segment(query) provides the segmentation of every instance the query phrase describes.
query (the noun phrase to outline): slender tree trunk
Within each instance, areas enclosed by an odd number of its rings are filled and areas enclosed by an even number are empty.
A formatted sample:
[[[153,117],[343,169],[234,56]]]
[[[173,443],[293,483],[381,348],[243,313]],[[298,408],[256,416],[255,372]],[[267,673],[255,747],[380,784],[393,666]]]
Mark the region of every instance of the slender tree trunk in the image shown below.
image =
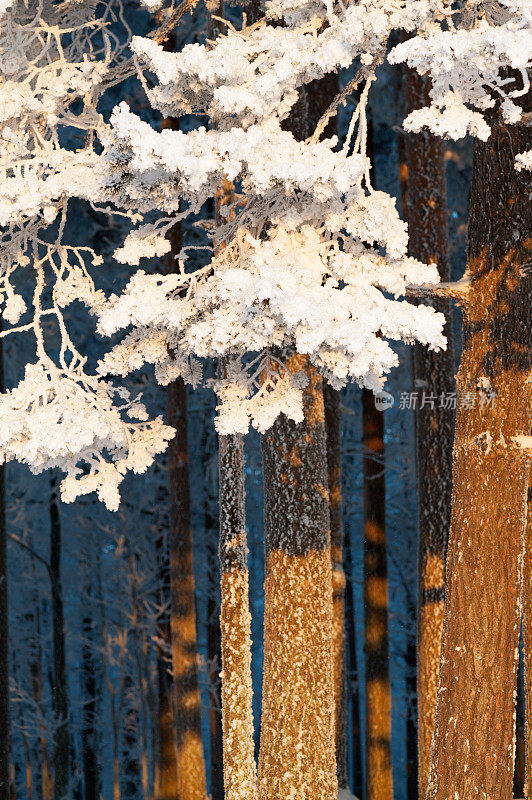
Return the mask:
[[[373,392],[363,388],[362,395],[363,424],[364,516],[364,561],[365,665],[366,721],[366,800],[393,800],[393,783],[391,753],[391,688],[389,670],[388,601],[385,511],[384,416],[383,412],[376,408]]]
[[[457,797],[484,800],[511,800],[515,734],[515,695],[520,621],[522,558],[525,534],[529,467],[512,440],[517,435],[529,436],[532,424],[532,345],[530,319],[532,296],[531,250],[532,210],[530,202],[530,175],[514,170],[515,154],[532,148],[532,129],[521,126],[503,126],[493,114],[492,134],[487,142],[475,141],[474,149],[468,258],[469,288],[462,301],[464,316],[464,345],[458,379],[459,402],[453,458],[453,504],[448,554],[443,653],[428,795],[429,800],[453,800]]]
[[[209,712],[210,744],[210,787],[212,800],[223,800],[224,794],[222,717],[221,708],[221,684],[220,677],[221,659],[220,604],[220,575],[218,551],[219,539],[218,506],[218,483],[213,474],[213,463],[218,467],[218,453],[217,438],[213,422],[213,405],[209,404],[204,411],[204,426],[202,438],[202,463],[204,479],[203,492],[203,501],[208,577],[207,602],[207,650],[209,669],[210,703]]]
[[[340,395],[327,384],[323,388],[327,442],[327,456],[330,509],[333,596],[333,635],[335,718],[335,741],[338,783],[341,788],[347,788],[347,693],[346,670],[345,609],[345,590],[346,582],[343,564],[343,534],[341,476],[340,425]],[[338,76],[334,73],[313,82],[306,88],[308,103],[308,121],[309,129],[313,129],[338,92]],[[332,118],[323,136],[331,136],[337,133],[336,117]]]
[[[190,499],[188,446],[187,435],[187,407],[186,388],[183,379],[179,378],[169,385],[167,392],[167,422],[176,429],[176,437],[169,443],[168,460],[170,507],[169,545],[170,563],[172,660],[176,722],[177,750],[177,785],[176,800],[206,800],[206,777],[201,726],[201,703],[197,662],[197,639]],[[181,226],[176,224],[170,234],[172,246],[166,269],[172,273],[178,266],[173,256],[181,250]],[[179,120],[169,118],[162,120],[162,128],[179,129]],[[171,37],[166,49],[174,49],[175,43]]]
[[[446,351],[434,352],[418,344],[412,347],[414,387],[419,396],[415,417],[416,455],[418,491],[418,692],[419,795],[424,799],[428,783],[431,744],[438,687],[443,623],[445,554],[451,515],[452,475],[452,448],[454,424],[454,410],[443,401],[454,392],[454,355],[452,321],[449,300],[439,299],[432,304],[447,317],[445,329],[448,345]],[[409,226],[409,255],[427,263],[436,263],[442,282],[450,279],[448,247],[444,146],[443,140],[427,131],[405,136],[406,170],[407,206],[404,210]],[[429,102],[430,79],[407,69],[405,73],[406,112],[423,107]]]
[[[51,489],[49,505],[50,523],[50,563],[53,627],[53,681],[52,702],[54,721],[54,742],[53,761],[54,771],[53,794],[54,800],[69,800],[69,756],[70,750],[69,717],[66,664],[65,639],[65,629],[61,572],[61,530],[59,512],[59,503],[57,487],[57,477],[52,475],[50,487]]]
[[[177,789],[177,757],[176,740],[172,702],[172,679],[169,669],[169,662],[172,652],[170,622],[170,614],[165,612],[164,616],[158,624],[157,671],[158,681],[158,740],[159,752],[158,779],[156,787],[156,800],[174,800]],[[156,543],[159,575],[158,579],[159,601],[162,605],[170,600],[170,570],[168,550],[164,537],[160,535]]]
[[[286,362],[291,372],[305,370],[310,382],[304,392],[304,421],[297,425],[282,415],[262,438],[265,503],[265,545],[266,555],[263,698],[259,773],[259,792],[261,800],[296,797],[300,800],[335,800],[337,791],[334,732],[332,575],[324,409],[321,378],[304,355],[293,355]]]
[[[170,553],[172,654],[177,736],[177,791],[176,800],[206,800],[206,780],[201,728],[201,705],[197,661],[197,642],[192,542],[188,461],[186,388],[181,378],[168,386],[168,422],[178,431],[169,446],[168,462],[170,485],[170,518],[169,547]]]
[[[81,625],[83,638],[81,655],[82,659],[81,674],[83,698],[81,733],[82,765],[83,771],[84,800],[99,800],[101,789],[98,740],[99,740],[98,720],[99,700],[101,693],[101,674],[97,656],[98,649],[96,644],[93,593],[93,564],[91,555],[95,542],[90,538],[83,554],[81,566],[84,584],[83,596],[85,609]]]
[[[53,791],[50,769],[47,736],[46,728],[44,723],[45,715],[43,705],[43,684],[41,622],[41,613],[38,593],[35,589],[32,596],[33,606],[35,610],[34,617],[33,645],[30,650],[30,660],[29,669],[31,680],[32,697],[40,718],[39,746],[40,786],[42,800],[51,800]],[[36,586],[35,559],[31,553],[31,573]]]
[[[348,526],[346,526],[344,541],[346,572],[346,590],[345,595],[346,617],[346,636],[349,665],[347,683],[351,706],[351,754],[353,769],[353,791],[356,796],[362,797],[363,791],[363,784],[361,738],[360,727],[359,678],[357,660],[357,642],[355,622],[355,613],[353,591],[353,562],[351,548],[350,531]]]
[[[345,597],[346,579],[343,564],[343,538],[341,464],[340,429],[341,412],[340,393],[326,384],[323,389],[327,440],[327,456],[331,537],[333,606],[333,656],[335,711],[335,741],[338,783],[340,788],[347,788],[347,696],[346,663],[345,608]]]
[[[137,698],[137,691],[131,675],[126,666],[126,671],[123,684],[123,701],[124,713],[121,732],[122,742],[121,795],[128,800],[137,800],[140,794],[139,790],[141,785],[141,766],[139,758],[140,743],[139,726],[139,710]]]
[[[0,796],[8,796],[10,780],[10,725],[9,688],[8,591],[7,536],[5,506],[5,466],[0,464]],[[0,344],[0,391],[4,391],[4,377],[3,348]]]
[[[251,617],[249,609],[249,579],[248,575],[245,502],[244,447],[242,435],[219,436],[219,487],[220,533],[219,553],[221,577],[222,706],[224,781],[226,800],[258,800],[257,773],[254,755],[254,736],[252,704],[251,642]]]
[[[524,795],[527,800],[532,797],[532,470],[530,470],[527,494],[527,524],[525,538],[525,549],[523,571],[523,615],[522,620],[524,663],[525,707],[525,778]]]

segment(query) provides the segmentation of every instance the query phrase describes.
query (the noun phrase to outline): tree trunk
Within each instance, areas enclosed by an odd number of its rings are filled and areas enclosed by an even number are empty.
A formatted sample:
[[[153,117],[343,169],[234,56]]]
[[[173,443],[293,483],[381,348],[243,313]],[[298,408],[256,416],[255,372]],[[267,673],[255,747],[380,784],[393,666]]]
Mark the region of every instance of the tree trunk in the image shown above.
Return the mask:
[[[177,429],[176,437],[169,443],[168,464],[170,484],[170,519],[169,542],[170,557],[172,653],[177,739],[177,787],[176,800],[206,800],[206,781],[201,726],[201,705],[197,661],[197,642],[191,522],[188,457],[186,388],[181,378],[168,386],[168,423]]]
[[[340,395],[327,384],[323,387],[327,442],[327,456],[330,514],[333,594],[333,669],[335,708],[335,742],[338,784],[342,788],[347,788],[347,693],[346,670],[345,609],[345,590],[346,582],[343,564],[343,534],[341,476],[340,423]],[[331,73],[323,78],[312,82],[306,89],[308,104],[307,114],[309,130],[313,130],[337,94],[339,86],[337,73]],[[337,121],[335,115],[330,121],[323,135],[329,137],[337,134]]]
[[[221,683],[220,679],[221,659],[220,604],[220,575],[218,551],[219,542],[218,483],[213,474],[213,463],[218,467],[218,452],[217,437],[213,422],[214,407],[209,403],[204,410],[204,416],[202,442],[202,463],[204,479],[203,490],[203,502],[208,579],[207,600],[207,650],[209,669],[210,704],[209,709],[210,751],[210,792],[213,800],[223,800],[224,794],[222,717],[221,710]]]
[[[327,443],[327,455],[331,541],[333,605],[333,667],[335,710],[335,742],[338,784],[340,788],[347,788],[347,703],[345,613],[345,593],[346,581],[343,563],[343,537],[341,467],[340,426],[341,414],[340,393],[326,384],[323,388]]]
[[[167,410],[168,424],[176,428],[176,437],[169,443],[168,458],[170,505],[169,551],[170,561],[172,659],[175,701],[177,748],[177,787],[176,800],[206,800],[206,776],[201,727],[201,705],[197,661],[197,639],[191,520],[187,432],[187,407],[186,388],[183,379],[179,378],[167,387]],[[178,266],[173,256],[181,250],[181,226],[177,225],[172,228],[170,235],[172,247],[167,263],[168,272],[174,271]],[[162,128],[179,129],[179,120],[169,118],[162,120]],[[171,36],[165,48],[171,50],[175,49],[175,39]]]
[[[291,372],[305,369],[309,382],[304,392],[304,421],[297,425],[282,415],[262,438],[265,509],[265,547],[266,555],[263,702],[259,770],[259,793],[261,800],[295,797],[299,800],[335,800],[337,792],[334,733],[332,582],[325,428],[322,379],[304,355],[293,355],[286,362]]]
[[[532,148],[532,129],[521,126],[504,126],[493,116],[492,134],[487,142],[475,141],[474,150],[468,256],[469,290],[462,301],[464,314],[464,345],[458,380],[459,401],[453,457],[453,502],[448,554],[443,653],[428,795],[429,800],[453,800],[457,797],[484,800],[509,800],[512,796],[515,724],[515,698],[520,619],[522,558],[526,523],[526,508],[529,468],[513,441],[515,435],[530,435],[532,423],[532,346],[530,318],[532,295],[531,251],[532,209],[530,202],[530,175],[514,170],[515,154]]]
[[[65,643],[65,630],[61,573],[61,532],[57,486],[57,477],[52,473],[50,488],[51,488],[49,505],[50,523],[50,567],[53,626],[53,669],[52,702],[54,721],[54,742],[53,761],[54,771],[53,794],[54,800],[68,800],[69,790],[69,754],[70,750],[69,719]]]
[[[140,743],[139,726],[139,711],[137,697],[138,690],[126,665],[126,671],[123,684],[123,701],[124,713],[121,732],[122,744],[121,796],[126,800],[137,800],[140,794],[139,790],[141,785],[141,766],[139,758]]]
[[[81,670],[81,677],[83,697],[81,736],[84,800],[99,800],[101,788],[98,742],[99,738],[98,721],[99,699],[101,695],[101,672],[97,657],[98,647],[95,637],[95,627],[93,593],[93,565],[90,551],[95,547],[93,539],[89,538],[83,554],[80,566],[83,574],[84,588],[83,594],[84,612],[81,625],[83,638],[81,652],[82,661]]]
[[[527,492],[527,524],[525,538],[525,549],[523,571],[523,615],[522,619],[524,662],[525,708],[525,780],[524,795],[527,800],[532,797],[532,469],[529,476],[529,484]]]
[[[5,508],[5,466],[0,464],[0,797],[7,797],[9,792],[10,776],[10,728],[9,685],[8,601],[7,536]],[[0,343],[0,392],[4,389],[3,347]]]
[[[350,531],[346,525],[344,541],[346,572],[346,590],[345,595],[346,617],[346,638],[349,661],[349,667],[347,683],[351,706],[351,752],[353,771],[353,792],[358,797],[362,797],[363,789],[362,757],[361,748],[359,688],[360,684],[357,663],[355,613],[353,591],[353,564],[351,548]]]
[[[177,758],[174,716],[172,705],[172,679],[169,669],[169,658],[172,651],[171,642],[170,619],[169,613],[165,613],[164,617],[158,622],[158,633],[159,643],[157,647],[158,703],[158,742],[159,752],[158,777],[156,789],[156,800],[174,800],[177,789]],[[167,545],[162,534],[157,540],[156,544],[158,567],[158,589],[159,601],[163,606],[170,598],[170,569]]]
[[[362,389],[363,430],[364,512],[364,561],[365,665],[366,721],[366,800],[393,800],[393,783],[391,753],[391,688],[389,670],[388,605],[385,509],[384,418],[384,413],[376,408],[373,391]]]
[[[414,391],[418,393],[418,404],[415,416],[416,458],[418,493],[418,692],[419,796],[424,799],[428,783],[431,744],[438,687],[443,623],[445,556],[451,513],[452,491],[452,448],[454,424],[454,410],[439,401],[455,391],[453,333],[449,300],[439,299],[432,304],[447,317],[445,332],[448,344],[446,351],[434,352],[416,343],[412,349]],[[405,136],[407,201],[406,218],[409,224],[409,255],[426,263],[436,263],[442,281],[450,281],[448,246],[444,146],[443,140],[427,131]],[[407,69],[405,73],[406,112],[421,108],[430,102],[430,79]]]
[[[254,736],[252,704],[251,642],[251,617],[249,609],[249,579],[248,575],[245,504],[244,445],[242,435],[219,436],[219,484],[220,536],[219,551],[221,578],[222,707],[224,780],[226,800],[258,800],[257,774],[254,753]]]

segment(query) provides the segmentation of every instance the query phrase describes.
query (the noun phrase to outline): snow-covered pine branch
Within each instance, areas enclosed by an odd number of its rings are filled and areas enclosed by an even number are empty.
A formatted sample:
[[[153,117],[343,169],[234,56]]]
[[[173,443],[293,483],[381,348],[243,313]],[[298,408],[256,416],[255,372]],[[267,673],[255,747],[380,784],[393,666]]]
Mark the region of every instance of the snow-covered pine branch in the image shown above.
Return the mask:
[[[220,433],[246,432],[250,423],[264,432],[282,412],[298,421],[301,417],[301,376],[291,374],[272,352],[291,347],[306,354],[336,388],[352,378],[376,390],[397,359],[387,339],[418,340],[432,347],[443,347],[442,317],[429,307],[415,306],[403,298],[407,284],[437,283],[437,268],[406,258],[407,233],[391,197],[371,187],[366,150],[366,102],[374,74],[370,69],[346,140],[298,141],[280,125],[297,101],[301,86],[356,60],[370,65],[396,25],[413,31],[432,15],[443,16],[434,3],[418,2],[391,4],[378,1],[349,6],[313,3],[267,3],[265,19],[238,31],[232,28],[207,45],[188,45],[179,53],[168,53],[148,39],[133,38],[135,54],[157,76],[159,83],[147,92],[153,105],[167,115],[202,110],[217,127],[157,132],[122,104],[115,111],[103,139],[110,176],[105,189],[117,204],[132,210],[176,212],[186,204],[190,213],[198,210],[226,178],[241,185],[244,195],[235,202],[213,236],[225,245],[202,271],[164,277],[137,272],[124,292],[98,310],[100,332],[110,334],[133,325],[133,331],[102,360],[101,372],[125,374],[145,360],[155,364],[157,380],[165,384],[179,375],[190,381],[198,380],[199,359],[223,357],[231,361],[225,380],[214,383],[219,399],[217,426]],[[136,259],[129,236],[125,249]],[[161,246],[149,231],[154,249]],[[283,17],[283,27],[269,22]]]

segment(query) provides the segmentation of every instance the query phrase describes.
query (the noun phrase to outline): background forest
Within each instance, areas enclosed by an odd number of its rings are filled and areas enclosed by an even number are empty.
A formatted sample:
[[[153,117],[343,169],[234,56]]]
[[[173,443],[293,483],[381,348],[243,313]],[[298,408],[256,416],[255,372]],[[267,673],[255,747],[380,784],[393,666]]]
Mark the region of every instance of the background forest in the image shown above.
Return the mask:
[[[234,474],[227,436],[219,436],[214,425],[217,401],[214,391],[205,385],[193,389],[178,379],[165,388],[157,385],[146,365],[122,380],[134,397],[141,392],[150,414],[178,424],[178,434],[145,474],[128,474],[121,485],[119,510],[111,512],[92,494],[65,505],[58,494],[61,475],[54,469],[35,476],[16,461],[2,467],[3,493],[0,497],[7,541],[8,615],[3,621],[9,652],[10,800],[202,800],[206,785],[193,771],[204,770],[207,792],[213,800],[223,800],[220,597],[221,571],[219,553],[221,504]],[[439,514],[441,528],[450,523],[450,460],[455,411],[469,402],[453,383],[462,353],[462,318],[458,306],[447,299],[435,301],[447,316],[447,333],[452,345],[436,363],[419,344],[394,343],[400,365],[389,374],[383,396],[351,383],[339,391],[324,388],[331,523],[334,556],[345,576],[335,588],[335,625],[340,619],[344,664],[335,675],[338,697],[336,743],[340,796],[374,800],[416,800],[418,796],[418,705],[437,688],[420,680],[428,695],[418,698],[419,534]],[[368,103],[368,142],[374,187],[393,196],[402,218],[411,222],[410,254],[425,261],[434,255],[431,225],[440,225],[436,245],[443,281],[459,281],[467,264],[467,232],[473,149],[470,139],[454,141],[405,132],[401,126],[416,93],[426,91],[410,70],[383,62],[377,68]],[[251,660],[255,757],[259,749],[263,683],[265,589],[265,517],[277,511],[265,508],[262,435],[253,430],[244,436],[245,516],[251,621]],[[113,258],[129,230],[128,220],[99,213],[88,200],[73,199],[65,228],[70,242],[88,246],[103,259],[97,285],[110,295],[128,282],[131,268]],[[238,28],[242,22],[242,8],[199,3],[180,23],[165,47],[179,52],[185,44],[212,40],[227,21]],[[197,219],[185,218],[173,232],[172,254],[143,261],[142,268],[153,276],[171,270],[171,256],[186,244],[189,271],[203,266],[209,237]],[[152,108],[136,75],[107,90],[101,102],[104,116],[125,97],[131,110],[157,129],[178,126]],[[63,311],[71,337],[94,366],[110,344],[94,334],[94,318],[77,302]],[[339,90],[355,76],[356,68],[340,69],[338,81],[316,80],[307,85],[301,118],[311,131]],[[163,20],[131,0],[123,0],[110,17],[110,29],[126,41],[130,30],[143,37]],[[1,340],[5,387],[17,385],[35,345],[30,332]],[[524,683],[521,667],[517,700],[517,752],[513,796],[524,797]],[[329,125],[343,141],[360,95],[360,86]],[[446,399],[440,444],[435,445],[425,428]],[[176,653],[172,654],[172,625],[181,630],[183,674],[175,675]],[[52,353],[60,352],[61,341],[52,318],[42,321]],[[198,219],[206,221],[220,214],[223,197],[203,203]],[[175,725],[183,743],[189,730],[201,735],[202,749],[175,746]],[[204,121],[201,115],[186,114],[179,123],[185,133]],[[178,596],[171,596],[172,559],[180,559]],[[16,289],[30,306],[34,283],[20,279]],[[427,207],[424,181],[445,190]],[[208,364],[206,378],[214,381],[224,367],[223,360]],[[443,594],[432,601],[443,615]],[[434,546],[442,560],[445,541]],[[183,779],[175,785],[176,762]],[[83,130],[68,134],[83,139]],[[156,82],[146,73],[149,89]]]

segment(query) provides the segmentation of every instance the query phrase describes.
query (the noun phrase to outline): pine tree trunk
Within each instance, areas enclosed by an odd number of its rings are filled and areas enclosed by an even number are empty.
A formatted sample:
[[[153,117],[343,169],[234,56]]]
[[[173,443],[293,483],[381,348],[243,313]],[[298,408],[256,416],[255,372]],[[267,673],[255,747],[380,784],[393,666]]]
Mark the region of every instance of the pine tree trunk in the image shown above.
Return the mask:
[[[419,796],[424,799],[428,783],[431,744],[438,687],[443,623],[445,556],[451,513],[452,487],[452,449],[454,422],[454,411],[439,400],[454,393],[454,357],[452,319],[448,300],[439,299],[432,304],[447,317],[445,329],[448,345],[446,351],[434,352],[418,344],[412,347],[414,388],[418,395],[418,404],[415,416],[416,455],[418,493],[418,692]],[[450,279],[448,247],[444,146],[443,140],[427,131],[405,136],[407,179],[407,220],[409,224],[409,255],[426,263],[436,263],[442,282]],[[430,79],[411,70],[405,70],[406,113],[429,104]]]
[[[97,657],[98,649],[95,636],[95,627],[93,593],[93,569],[92,552],[95,546],[91,536],[83,547],[80,566],[83,577],[84,612],[81,623],[82,635],[81,659],[81,677],[83,702],[81,728],[81,740],[84,800],[99,800],[101,789],[98,740],[99,736],[98,724],[99,699],[101,695],[101,672]]]
[[[321,378],[304,355],[293,355],[286,363],[291,372],[305,370],[310,381],[304,393],[305,420],[297,425],[282,415],[262,438],[265,509],[265,547],[266,555],[263,698],[259,772],[259,795],[262,800],[296,797],[300,800],[335,800],[337,791],[334,732],[332,581],[325,425]]]
[[[0,797],[8,797],[10,778],[10,720],[9,697],[9,682],[8,603],[7,536],[5,508],[5,466],[0,464]],[[3,347],[0,343],[0,392],[4,389]]]
[[[209,404],[204,410],[204,416],[202,442],[202,463],[204,479],[203,492],[203,501],[208,579],[207,600],[207,651],[209,667],[210,695],[209,720],[210,736],[210,793],[213,800],[223,800],[224,794],[222,717],[221,710],[221,683],[220,679],[221,657],[220,606],[220,573],[218,552],[219,542],[218,481],[213,479],[212,468],[214,462],[218,468],[218,452],[217,437],[213,422],[213,405]]]
[[[134,685],[131,674],[127,670],[127,665],[123,685],[123,699],[124,713],[121,732],[122,740],[121,794],[124,800],[137,800],[139,796],[141,767],[139,759],[139,712],[137,698],[137,689]]]
[[[249,610],[249,579],[248,575],[245,504],[244,445],[242,435],[219,436],[219,487],[220,533],[219,553],[221,577],[222,706],[224,781],[226,800],[258,800],[257,774],[254,753],[254,736],[252,704],[251,642],[251,616]]]
[[[359,678],[357,660],[357,643],[355,620],[355,613],[353,593],[353,563],[349,528],[346,526],[344,544],[346,571],[346,590],[345,594],[346,616],[346,636],[349,668],[347,683],[351,706],[351,754],[353,770],[353,792],[358,797],[362,797],[363,788],[362,758],[360,725]]]
[[[373,392],[363,388],[362,395],[363,427],[364,511],[364,566],[365,658],[366,726],[366,800],[393,800],[393,783],[391,753],[391,688],[389,670],[388,601],[385,511],[384,413],[376,408]]]
[[[522,620],[524,663],[525,704],[525,776],[524,797],[528,800],[532,797],[532,469],[529,476],[529,484],[527,492],[527,524],[525,536],[525,548],[523,570],[523,615]]]
[[[326,425],[328,477],[330,506],[331,542],[333,593],[333,634],[334,670],[335,724],[335,741],[338,783],[341,788],[347,788],[347,697],[345,619],[345,590],[346,582],[343,564],[343,534],[341,476],[340,427],[340,395],[327,384],[323,388]],[[308,104],[307,118],[309,130],[313,130],[337,94],[339,87],[337,73],[331,73],[323,78],[312,82],[306,89]],[[334,136],[337,132],[337,117],[333,117],[324,132],[324,136]]]
[[[83,709],[82,729],[81,733],[84,789],[84,800],[98,800],[100,793],[100,783],[97,741],[98,734],[96,726],[97,717],[96,713],[97,709],[96,689],[97,673],[93,637],[93,622],[91,614],[85,614],[82,621],[82,630],[84,639],[82,647],[82,674],[84,698]]]
[[[54,740],[53,763],[54,769],[53,796],[54,800],[69,800],[69,760],[70,744],[65,642],[65,630],[61,573],[61,530],[56,476],[52,475],[49,505],[50,521],[50,566],[53,626],[53,669],[52,702],[54,721]]]
[[[532,273],[524,268],[531,260],[532,209],[530,202],[530,174],[516,172],[513,162],[517,153],[532,148],[532,129],[521,126],[505,127],[496,118],[487,143],[476,141],[474,147],[468,263],[471,284],[464,300],[464,346],[458,378],[459,403],[453,457],[453,507],[448,551],[443,653],[428,795],[429,800],[453,800],[457,797],[484,800],[509,800],[512,796],[515,723],[515,694],[520,621],[521,580],[529,467],[511,441],[515,435],[529,435],[532,424],[532,347],[530,317],[532,294]]]
[[[178,379],[168,387],[168,422],[178,431],[169,446],[168,462],[170,485],[170,524],[169,539],[170,561],[172,654],[177,736],[177,787],[176,800],[206,800],[206,779],[201,727],[201,703],[197,663],[197,642],[191,522],[188,459],[186,389],[182,379]]]
[[[172,650],[170,624],[170,615],[165,614],[158,624],[158,631],[159,643],[157,650],[158,734],[158,757],[159,761],[157,773],[156,800],[174,800],[177,790],[177,757],[175,728],[174,721],[175,717],[172,705],[172,678],[169,670],[168,657]],[[159,602],[163,605],[170,600],[170,570],[168,548],[163,536],[157,538],[156,544],[158,568],[158,588]]]
[[[341,409],[339,392],[325,384],[323,389],[327,440],[327,455],[331,543],[333,603],[333,666],[335,709],[335,741],[338,783],[340,788],[347,788],[347,692],[346,669],[345,602],[346,579],[343,564],[343,538],[341,464],[340,431]]]

